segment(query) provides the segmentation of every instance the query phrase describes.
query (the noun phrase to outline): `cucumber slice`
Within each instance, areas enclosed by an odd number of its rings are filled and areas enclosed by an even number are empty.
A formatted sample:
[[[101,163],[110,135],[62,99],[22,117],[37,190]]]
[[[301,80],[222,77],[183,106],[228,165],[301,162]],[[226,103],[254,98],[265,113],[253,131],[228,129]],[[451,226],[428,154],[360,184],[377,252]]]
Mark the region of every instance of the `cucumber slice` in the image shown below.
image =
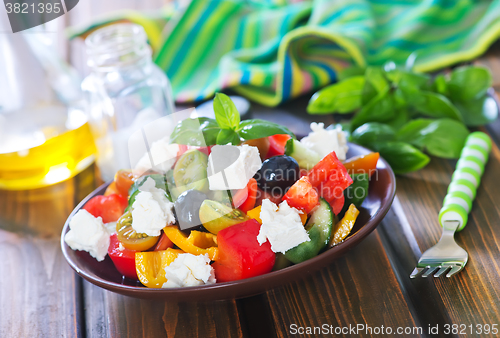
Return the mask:
[[[328,245],[334,222],[334,215],[330,206],[327,201],[322,198],[320,200],[320,205],[315,209],[306,225],[306,229],[311,241],[304,242],[293,248],[285,252],[285,257],[293,263],[299,263],[316,256]]]
[[[310,149],[305,146],[296,139],[289,139],[285,146],[285,154],[294,158],[298,163],[300,168],[308,170],[312,169],[321,159],[317,153]]]

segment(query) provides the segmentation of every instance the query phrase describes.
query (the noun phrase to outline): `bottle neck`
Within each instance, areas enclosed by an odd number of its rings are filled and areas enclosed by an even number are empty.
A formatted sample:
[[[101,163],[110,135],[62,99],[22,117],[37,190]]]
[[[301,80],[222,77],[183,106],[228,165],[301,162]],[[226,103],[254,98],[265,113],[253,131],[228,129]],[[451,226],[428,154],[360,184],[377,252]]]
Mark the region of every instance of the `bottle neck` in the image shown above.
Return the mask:
[[[110,72],[119,69],[142,67],[148,66],[152,63],[151,54],[151,49],[147,42],[147,37],[143,28],[139,25],[125,23],[127,24],[117,24],[102,28],[89,35],[85,42],[87,48],[88,64],[92,71],[100,73],[103,72]]]

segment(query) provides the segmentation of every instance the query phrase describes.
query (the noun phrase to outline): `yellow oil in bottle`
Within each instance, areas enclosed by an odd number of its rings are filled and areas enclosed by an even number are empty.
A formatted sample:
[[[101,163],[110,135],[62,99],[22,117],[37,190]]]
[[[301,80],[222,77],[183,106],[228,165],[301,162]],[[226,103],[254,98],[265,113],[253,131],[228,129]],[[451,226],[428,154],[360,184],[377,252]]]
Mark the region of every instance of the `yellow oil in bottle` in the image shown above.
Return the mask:
[[[76,128],[68,130],[63,130],[59,132],[45,128],[44,134],[53,136],[47,137],[43,143],[34,147],[10,152],[0,153],[0,189],[11,190],[33,189],[43,187],[63,181],[74,176],[86,168],[93,163],[96,150],[95,146],[88,123],[84,123]]]

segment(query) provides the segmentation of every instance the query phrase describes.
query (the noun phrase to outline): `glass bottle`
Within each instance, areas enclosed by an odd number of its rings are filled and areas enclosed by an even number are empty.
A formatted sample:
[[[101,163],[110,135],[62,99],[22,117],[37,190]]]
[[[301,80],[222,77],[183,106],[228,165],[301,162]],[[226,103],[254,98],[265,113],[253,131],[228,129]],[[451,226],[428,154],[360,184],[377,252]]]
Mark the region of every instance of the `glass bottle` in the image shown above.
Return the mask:
[[[143,126],[163,116],[171,114],[174,110],[173,97],[170,83],[164,72],[153,63],[151,49],[148,44],[146,33],[140,25],[124,23],[109,26],[99,29],[87,37],[86,44],[88,62],[91,72],[83,81],[82,86],[86,103],[86,111],[97,148],[97,161],[103,180],[111,180],[117,170],[131,167],[127,149],[129,137]]]

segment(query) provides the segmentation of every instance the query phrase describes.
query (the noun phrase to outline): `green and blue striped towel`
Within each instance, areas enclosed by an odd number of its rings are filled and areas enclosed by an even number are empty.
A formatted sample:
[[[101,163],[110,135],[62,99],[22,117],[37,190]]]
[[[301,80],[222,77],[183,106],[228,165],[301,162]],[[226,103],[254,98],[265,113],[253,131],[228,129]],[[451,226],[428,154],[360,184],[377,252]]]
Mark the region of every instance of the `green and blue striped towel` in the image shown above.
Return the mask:
[[[415,69],[421,71],[431,71],[479,56],[500,36],[500,0],[488,1],[456,0],[351,0],[281,1],[193,0],[177,20],[169,20],[165,30],[166,36],[156,51],[156,63],[165,70],[171,81],[177,102],[188,102],[211,98],[216,91],[228,88],[265,105],[274,106],[286,100],[317,89],[335,81],[337,72],[348,65],[381,65],[390,60],[402,65],[412,53],[415,58]]]

